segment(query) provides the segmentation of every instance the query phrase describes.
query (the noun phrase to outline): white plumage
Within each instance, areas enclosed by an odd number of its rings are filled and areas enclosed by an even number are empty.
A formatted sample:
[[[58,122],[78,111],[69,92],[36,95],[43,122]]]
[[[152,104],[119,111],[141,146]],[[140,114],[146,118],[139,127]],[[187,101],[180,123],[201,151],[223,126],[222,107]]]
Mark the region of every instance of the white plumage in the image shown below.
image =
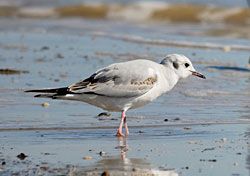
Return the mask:
[[[182,55],[176,54],[172,54],[167,56],[159,63],[148,60],[136,60],[113,64],[97,71],[88,78],[67,87],[50,89],[29,90],[25,92],[38,92],[43,93],[35,96],[37,97],[44,97],[58,99],[82,101],[109,111],[122,111],[122,119],[117,134],[118,136],[122,136],[122,126],[124,122],[126,133],[128,135],[128,130],[125,113],[128,109],[137,108],[143,106],[152,101],[164,93],[171,90],[175,86],[179,79],[188,77],[190,75],[194,75],[202,78],[206,78],[201,74],[196,72],[189,59]]]

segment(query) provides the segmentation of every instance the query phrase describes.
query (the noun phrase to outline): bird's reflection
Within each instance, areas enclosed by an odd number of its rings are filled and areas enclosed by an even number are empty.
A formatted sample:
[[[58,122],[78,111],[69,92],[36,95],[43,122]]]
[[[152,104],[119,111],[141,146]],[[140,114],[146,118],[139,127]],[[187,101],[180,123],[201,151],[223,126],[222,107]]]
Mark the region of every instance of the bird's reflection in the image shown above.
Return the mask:
[[[121,137],[122,138],[117,138],[118,142],[118,146],[115,148],[120,149],[120,152],[121,160],[125,161],[126,159],[126,154],[128,150],[129,145],[128,147],[127,142],[127,138]]]
[[[117,176],[122,175],[158,175],[171,176],[175,176],[179,175],[176,172],[172,171],[162,171],[155,169],[152,168],[151,164],[144,159],[138,158],[129,158],[128,159],[127,154],[129,151],[129,147],[127,142],[127,138],[121,137],[123,138],[118,138],[118,145],[114,148],[118,150],[119,154],[115,156],[103,156],[102,159],[92,166],[86,171],[84,172],[88,175],[113,175]]]

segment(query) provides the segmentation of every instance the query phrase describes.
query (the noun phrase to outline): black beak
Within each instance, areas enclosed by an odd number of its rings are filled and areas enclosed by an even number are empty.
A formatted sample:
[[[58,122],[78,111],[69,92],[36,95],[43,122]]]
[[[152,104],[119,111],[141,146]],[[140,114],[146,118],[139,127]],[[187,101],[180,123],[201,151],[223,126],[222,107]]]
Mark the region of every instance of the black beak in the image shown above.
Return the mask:
[[[205,79],[206,79],[206,77],[200,73],[194,71],[190,71],[192,72],[192,75]]]

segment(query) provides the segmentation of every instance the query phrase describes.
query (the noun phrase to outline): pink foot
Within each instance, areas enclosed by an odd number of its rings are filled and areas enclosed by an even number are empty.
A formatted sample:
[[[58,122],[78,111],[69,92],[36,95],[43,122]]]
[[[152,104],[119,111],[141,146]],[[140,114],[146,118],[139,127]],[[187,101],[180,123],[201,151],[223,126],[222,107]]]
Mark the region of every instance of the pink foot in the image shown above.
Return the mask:
[[[124,137],[124,135],[121,130],[118,129],[118,130],[116,134],[117,137]]]

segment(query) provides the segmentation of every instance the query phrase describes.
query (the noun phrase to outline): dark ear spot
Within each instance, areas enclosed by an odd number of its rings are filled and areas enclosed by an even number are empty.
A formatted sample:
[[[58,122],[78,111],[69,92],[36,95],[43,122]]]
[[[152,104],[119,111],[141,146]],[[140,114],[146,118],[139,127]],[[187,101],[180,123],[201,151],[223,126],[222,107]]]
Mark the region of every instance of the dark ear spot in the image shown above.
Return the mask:
[[[173,62],[173,67],[176,69],[178,69],[179,65],[177,62]]]

